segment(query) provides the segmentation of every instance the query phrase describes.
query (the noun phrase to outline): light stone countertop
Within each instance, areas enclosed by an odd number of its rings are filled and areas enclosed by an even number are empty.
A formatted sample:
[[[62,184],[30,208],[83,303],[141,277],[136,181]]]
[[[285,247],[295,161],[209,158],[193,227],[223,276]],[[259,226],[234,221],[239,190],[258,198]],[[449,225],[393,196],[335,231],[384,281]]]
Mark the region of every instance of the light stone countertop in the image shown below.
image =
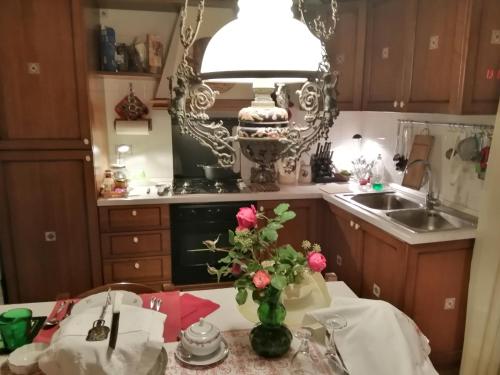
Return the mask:
[[[476,229],[464,229],[441,231],[426,233],[417,233],[393,222],[383,216],[362,208],[340,198],[335,195],[341,193],[374,192],[368,188],[363,188],[355,183],[330,183],[328,184],[300,185],[281,185],[281,190],[277,192],[208,194],[169,195],[161,197],[157,195],[154,187],[150,188],[150,194],[146,194],[146,188],[135,188],[136,195],[132,195],[127,198],[115,198],[109,199],[99,198],[97,203],[98,207],[106,207],[130,205],[199,203],[233,202],[268,200],[322,199],[343,209],[390,234],[400,240],[413,245],[420,244],[476,238]],[[408,189],[391,183],[387,190],[400,190],[405,194],[410,194],[413,199],[424,203],[425,194]]]

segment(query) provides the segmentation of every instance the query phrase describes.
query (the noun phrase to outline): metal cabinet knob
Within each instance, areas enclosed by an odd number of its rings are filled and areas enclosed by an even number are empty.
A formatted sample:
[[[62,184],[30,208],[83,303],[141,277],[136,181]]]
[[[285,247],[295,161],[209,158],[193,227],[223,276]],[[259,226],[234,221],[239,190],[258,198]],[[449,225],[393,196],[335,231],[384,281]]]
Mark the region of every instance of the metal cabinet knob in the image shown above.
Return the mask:
[[[380,298],[381,291],[380,287],[376,284],[374,282],[372,291],[374,296],[378,298]]]
[[[139,241],[139,238],[135,236],[133,237],[133,241],[136,245]]]
[[[137,217],[137,211],[136,210],[132,210],[131,215],[135,217],[136,215]]]
[[[393,107],[396,108],[398,107],[398,102],[396,99],[393,104]]]
[[[360,225],[356,223],[354,226],[355,230],[359,230],[360,229]]]
[[[140,269],[140,265],[137,261],[134,265],[135,270],[136,269]]]
[[[350,219],[349,225],[350,223],[350,227],[353,227],[355,223],[351,220]]]
[[[91,157],[88,155],[86,155],[85,158],[86,161],[89,162],[91,161]]]
[[[87,145],[90,143],[90,142],[88,138],[84,138],[83,141],[84,144]]]
[[[399,104],[400,108],[404,108],[405,104],[404,101],[401,101]]]

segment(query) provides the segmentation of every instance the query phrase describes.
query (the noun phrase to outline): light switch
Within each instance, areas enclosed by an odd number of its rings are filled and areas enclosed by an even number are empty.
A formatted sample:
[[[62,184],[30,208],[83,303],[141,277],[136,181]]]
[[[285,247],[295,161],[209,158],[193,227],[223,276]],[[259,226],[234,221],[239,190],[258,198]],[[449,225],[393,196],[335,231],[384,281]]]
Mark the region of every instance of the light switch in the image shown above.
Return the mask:
[[[492,30],[491,39],[491,44],[498,45],[500,45],[500,30]]]
[[[454,298],[446,298],[444,302],[444,310],[454,310],[455,308],[456,302],[456,298],[452,297]]]
[[[336,262],[338,266],[342,266],[342,257],[339,255],[337,255],[336,258]]]
[[[429,46],[429,50],[435,50],[439,48],[439,35],[435,35],[430,37]]]
[[[57,238],[56,233],[55,231],[49,231],[44,233],[45,241],[48,242],[55,242]]]
[[[376,284],[374,282],[373,286],[373,290],[372,288],[373,295],[377,297],[378,298],[380,298],[381,291],[380,287]]]

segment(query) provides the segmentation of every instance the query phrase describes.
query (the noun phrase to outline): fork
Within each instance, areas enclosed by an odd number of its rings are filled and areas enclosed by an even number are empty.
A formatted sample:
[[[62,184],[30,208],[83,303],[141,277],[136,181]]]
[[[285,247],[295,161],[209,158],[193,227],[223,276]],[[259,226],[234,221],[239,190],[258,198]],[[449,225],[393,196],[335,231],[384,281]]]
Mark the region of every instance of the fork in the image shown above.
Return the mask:
[[[155,307],[156,311],[160,312],[159,311],[163,301],[159,298],[157,298],[156,301],[156,305]]]
[[[157,299],[156,297],[152,297],[150,301],[150,309],[154,309],[156,305],[156,301]]]

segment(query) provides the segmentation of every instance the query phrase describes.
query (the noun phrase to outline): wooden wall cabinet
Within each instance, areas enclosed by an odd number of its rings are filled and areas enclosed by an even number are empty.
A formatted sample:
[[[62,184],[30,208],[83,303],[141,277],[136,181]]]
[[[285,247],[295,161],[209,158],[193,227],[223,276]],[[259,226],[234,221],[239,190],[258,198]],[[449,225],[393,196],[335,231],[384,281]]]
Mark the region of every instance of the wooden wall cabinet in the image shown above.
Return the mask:
[[[0,149],[91,149],[88,111],[86,65],[80,0],[53,0],[49,2],[24,0],[1,0],[0,5],[0,33],[4,36],[0,44],[0,104]]]
[[[279,245],[290,244],[297,250],[301,248],[302,241],[307,240],[318,243],[319,239],[318,217],[319,213],[318,207],[321,202],[319,199],[303,199],[299,200],[278,200],[280,201],[271,200],[257,201],[257,208],[263,207],[267,216],[274,217],[273,209],[279,204],[285,202],[290,204],[290,209],[296,213],[296,218],[286,223],[285,227],[279,230],[279,237],[277,242]]]
[[[171,246],[169,205],[147,205],[145,206],[123,206],[99,207],[99,220],[101,235],[101,242],[104,283],[127,282],[136,282],[145,284],[159,290],[172,289],[171,278]]]
[[[339,19],[334,37],[327,45],[327,52],[330,59],[331,69],[339,73],[339,82],[337,88],[339,93],[338,98],[338,103],[340,110],[361,110],[362,102],[363,69],[364,63],[366,23],[366,2],[363,0],[357,0],[339,3]]]
[[[7,302],[12,303],[54,300],[58,294],[67,293],[77,295],[101,283],[101,264],[98,240],[97,216],[93,183],[93,169],[90,151],[33,151],[28,153],[17,151],[0,151],[0,230],[2,262],[7,290]]]
[[[339,280],[343,281],[361,297],[379,299],[389,302],[400,309],[413,319],[428,338],[432,349],[431,359],[436,366],[443,368],[458,364],[460,360],[465,326],[465,318],[470,265],[474,240],[465,240],[416,245],[410,245],[395,238],[376,227],[333,205],[324,204],[323,212],[330,215],[323,229],[324,254],[327,258],[329,270],[337,273]]]

